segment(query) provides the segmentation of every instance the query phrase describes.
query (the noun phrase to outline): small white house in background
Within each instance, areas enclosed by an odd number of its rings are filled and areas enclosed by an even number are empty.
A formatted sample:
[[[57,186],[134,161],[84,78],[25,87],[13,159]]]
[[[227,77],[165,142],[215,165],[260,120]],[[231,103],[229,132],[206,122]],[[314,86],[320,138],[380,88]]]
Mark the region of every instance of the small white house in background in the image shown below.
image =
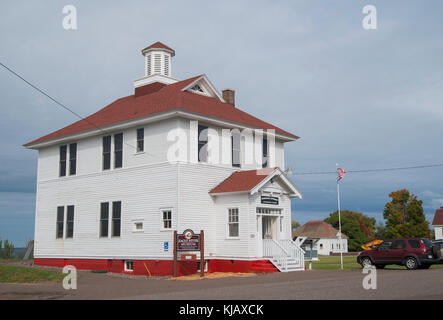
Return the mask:
[[[330,225],[323,221],[310,221],[293,231],[292,235],[293,239],[302,238],[303,241],[301,247],[306,251],[305,258],[313,257],[315,261],[316,255],[329,255],[332,253],[344,253],[348,252],[348,239],[346,235],[342,233],[341,240],[339,238],[339,231]],[[314,252],[309,252],[311,250]]]
[[[432,225],[434,226],[435,235],[435,239],[438,240],[443,239],[443,206],[441,206],[439,210],[438,208],[435,213]]]
[[[168,275],[172,273],[173,257],[173,231],[180,233],[190,228],[196,233],[204,229],[205,267],[209,272],[222,271],[287,271],[304,269],[303,251],[291,240],[291,199],[302,197],[293,182],[285,175],[284,145],[299,138],[292,134],[240,110],[235,104],[234,90],[226,89],[220,94],[205,74],[182,80],[171,77],[172,63],[176,51],[158,42],[142,50],[145,76],[134,82],[135,93],[118,99],[90,116],[26,144],[26,148],[38,150],[38,162],[35,231],[35,264],[53,266],[73,265],[80,269],[105,270],[135,274]],[[179,274],[187,273],[189,264],[179,262]],[[269,111],[271,117],[275,109],[273,105]]]

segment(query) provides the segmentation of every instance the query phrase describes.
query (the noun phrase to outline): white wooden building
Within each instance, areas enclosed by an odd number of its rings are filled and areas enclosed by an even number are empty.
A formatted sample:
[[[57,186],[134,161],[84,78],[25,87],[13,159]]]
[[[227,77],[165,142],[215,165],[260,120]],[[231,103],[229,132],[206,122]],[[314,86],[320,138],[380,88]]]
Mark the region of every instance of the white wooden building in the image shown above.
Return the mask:
[[[35,229],[35,264],[61,266],[69,264],[81,269],[104,270],[137,274],[167,275],[172,273],[172,257],[173,229],[180,233],[189,228],[197,232],[205,230],[205,267],[210,271],[287,271],[304,269],[303,252],[291,239],[291,198],[301,198],[301,194],[285,174],[284,144],[296,140],[297,136],[243,112],[235,106],[234,91],[229,89],[220,94],[204,74],[181,81],[171,77],[173,50],[158,41],[142,51],[145,61],[145,77],[134,81],[135,93],[119,99],[88,117],[26,144],[26,148],[38,150],[38,166]],[[180,273],[186,273],[184,262]]]
[[[329,255],[332,253],[348,253],[348,237],[342,233],[340,238],[339,231],[324,221],[318,220],[320,221],[310,221],[292,232],[293,239],[301,238],[303,239],[301,247],[308,253],[304,257],[314,257],[313,260],[317,260],[318,255]],[[312,255],[307,251],[313,251]]]
[[[435,239],[438,240],[442,240],[443,238],[443,206],[441,206],[439,210],[438,208],[435,213],[432,225],[434,226],[435,235]]]

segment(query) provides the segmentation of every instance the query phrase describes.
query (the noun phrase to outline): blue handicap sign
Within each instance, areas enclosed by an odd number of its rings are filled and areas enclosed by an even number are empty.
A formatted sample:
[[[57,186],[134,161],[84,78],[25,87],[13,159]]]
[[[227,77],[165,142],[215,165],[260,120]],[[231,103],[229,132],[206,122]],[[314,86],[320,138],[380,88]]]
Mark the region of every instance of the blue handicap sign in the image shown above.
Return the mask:
[[[168,242],[164,242],[164,251],[168,251],[169,243]]]

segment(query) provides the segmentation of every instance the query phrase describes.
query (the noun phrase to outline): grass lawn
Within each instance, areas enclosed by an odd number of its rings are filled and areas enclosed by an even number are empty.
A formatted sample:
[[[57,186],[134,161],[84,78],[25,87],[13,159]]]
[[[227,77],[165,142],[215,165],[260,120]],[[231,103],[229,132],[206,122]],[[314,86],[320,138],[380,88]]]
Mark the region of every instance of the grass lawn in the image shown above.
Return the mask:
[[[340,260],[340,256],[319,256],[320,261],[312,261],[312,270],[341,270]],[[356,261],[356,256],[343,256],[343,264],[344,270],[360,270],[363,268]],[[388,265],[385,269],[405,269],[405,267],[403,266],[392,265]],[[439,268],[443,268],[443,264],[437,264],[430,267],[432,269]],[[308,270],[309,262],[305,261],[306,267]]]
[[[41,270],[23,267],[18,266],[0,265],[0,283],[35,283],[39,282],[52,281],[57,282],[62,280],[66,275],[61,272],[55,271],[45,270]]]

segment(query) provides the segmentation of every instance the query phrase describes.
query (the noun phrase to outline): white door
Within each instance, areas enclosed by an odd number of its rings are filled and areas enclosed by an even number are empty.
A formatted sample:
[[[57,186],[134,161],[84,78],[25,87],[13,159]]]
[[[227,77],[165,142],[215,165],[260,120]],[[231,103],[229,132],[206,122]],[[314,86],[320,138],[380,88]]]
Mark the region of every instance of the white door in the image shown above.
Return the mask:
[[[262,216],[263,221],[262,222],[262,239],[272,239],[274,238],[273,221],[272,217],[266,216]]]

